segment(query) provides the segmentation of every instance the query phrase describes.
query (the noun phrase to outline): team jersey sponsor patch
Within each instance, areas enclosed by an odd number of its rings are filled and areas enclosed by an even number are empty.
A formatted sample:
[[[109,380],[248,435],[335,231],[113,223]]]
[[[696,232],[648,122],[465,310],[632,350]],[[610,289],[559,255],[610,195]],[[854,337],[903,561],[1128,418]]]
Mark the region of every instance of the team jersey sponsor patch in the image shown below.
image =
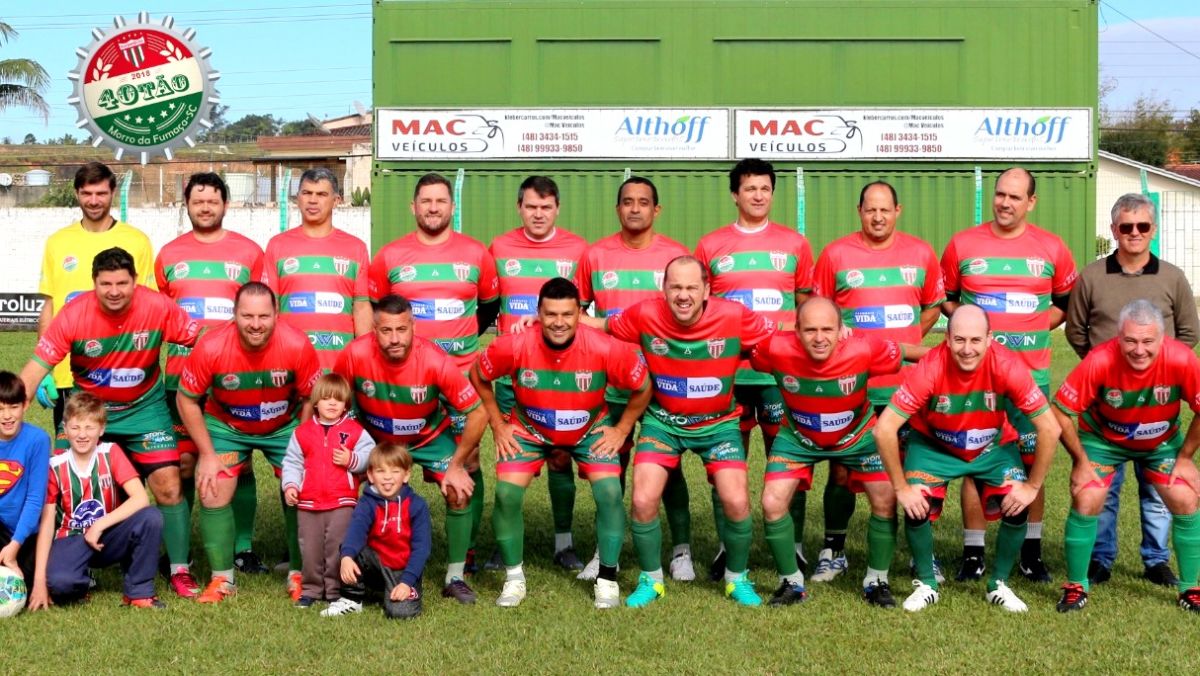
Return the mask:
[[[820,432],[838,432],[847,428],[855,419],[854,411],[844,411],[828,413],[814,413],[791,410],[790,415],[792,419],[800,428]]]
[[[711,377],[681,377],[661,375],[654,375],[655,387],[661,392],[670,396],[692,399],[717,397],[722,394],[722,383],[719,378]]]
[[[192,297],[179,298],[177,304],[194,320],[217,320],[222,321],[232,319],[234,315],[234,304],[232,300],[224,298]]]
[[[563,432],[577,431],[584,428],[590,421],[591,417],[589,412],[581,410],[562,410],[539,408],[525,406],[521,408],[529,420],[547,429]]]
[[[87,499],[81,501],[73,510],[67,522],[67,527],[74,531],[82,531],[90,527],[97,521],[106,515],[106,510],[102,501],[95,499]]]
[[[736,289],[725,294],[724,298],[741,304],[748,309],[758,312],[780,311],[784,305],[783,293],[776,289],[764,289]]]
[[[515,295],[506,297],[505,306],[505,312],[510,315],[525,316],[530,316],[536,314],[537,297],[530,295]]]
[[[87,375],[88,380],[101,387],[122,388],[131,388],[136,387],[143,383],[146,377],[145,370],[138,368],[122,368],[112,369],[102,368],[89,371]]]
[[[235,406],[229,406],[230,414],[234,417],[243,420],[264,422],[277,418],[286,414],[288,409],[288,401],[272,401],[261,403],[257,405]]]
[[[1038,297],[1034,294],[1015,292],[997,292],[993,293],[983,292],[975,295],[975,303],[986,311],[991,312],[1009,314],[1033,314],[1038,311],[1039,303]]]
[[[456,319],[463,316],[466,312],[465,303],[459,299],[417,299],[411,301],[413,315],[415,319],[436,321]]]
[[[1159,438],[1171,429],[1171,421],[1158,421],[1138,423],[1126,423],[1109,420],[1105,422],[1106,426],[1114,432],[1129,440],[1146,440]]]
[[[289,295],[287,299],[286,308],[288,312],[297,313],[339,314],[345,311],[346,303],[345,298],[340,294],[328,292],[303,292]]]
[[[853,309],[853,319],[855,327],[867,329],[877,329],[906,328],[914,325],[916,321],[916,314],[911,306],[903,305],[886,305],[884,306],[867,306]]]
[[[974,451],[981,450],[989,446],[993,441],[999,437],[1000,430],[995,428],[987,428],[983,429],[971,429],[958,431],[934,429],[932,430],[935,437],[942,442],[950,446],[968,451]]]
[[[367,414],[365,418],[368,426],[394,436],[409,436],[419,434],[425,427],[426,423],[425,419],[398,419]]]

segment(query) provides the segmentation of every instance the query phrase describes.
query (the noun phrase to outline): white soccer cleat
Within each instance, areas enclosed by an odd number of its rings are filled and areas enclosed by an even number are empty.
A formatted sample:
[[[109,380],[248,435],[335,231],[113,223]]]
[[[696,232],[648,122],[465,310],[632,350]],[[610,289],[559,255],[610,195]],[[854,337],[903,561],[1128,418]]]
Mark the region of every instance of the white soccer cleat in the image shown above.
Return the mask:
[[[1019,613],[1028,611],[1027,605],[1002,581],[997,581],[997,588],[993,591],[987,593],[986,597],[989,603],[999,606],[1010,612]]]
[[[904,610],[911,612],[918,612],[930,605],[937,603],[940,597],[939,592],[923,582],[919,580],[913,580],[914,592],[904,601],[903,606]]]
[[[835,556],[831,549],[825,548],[820,551],[815,569],[809,579],[813,582],[831,582],[847,570],[848,562],[844,552],[840,552]]]
[[[620,604],[620,597],[619,586],[616,581],[610,580],[597,579],[594,586],[594,607],[598,609],[605,609],[618,607]]]
[[[325,609],[319,614],[323,617],[333,617],[362,612],[363,608],[362,603],[343,597],[334,601]]]
[[[692,559],[689,553],[683,552],[673,556],[669,563],[669,571],[670,575],[673,580],[687,582],[694,581],[696,577]]]
[[[525,581],[520,579],[511,579],[505,581],[501,593],[496,602],[497,606],[504,607],[517,607],[525,598],[527,593]]]
[[[594,581],[598,578],[600,563],[598,550],[592,558],[576,576],[576,580],[587,581]]]

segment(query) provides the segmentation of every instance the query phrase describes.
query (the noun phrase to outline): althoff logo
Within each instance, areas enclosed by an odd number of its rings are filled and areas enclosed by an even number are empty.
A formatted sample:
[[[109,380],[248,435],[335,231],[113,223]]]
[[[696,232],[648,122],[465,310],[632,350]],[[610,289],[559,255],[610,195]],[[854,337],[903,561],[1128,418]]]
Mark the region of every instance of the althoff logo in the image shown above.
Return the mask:
[[[1066,129],[1072,116],[1043,116],[1035,119],[1022,116],[997,116],[985,117],[975,132],[975,136],[984,136],[1002,139],[1023,140],[1035,140],[1048,145],[1062,143]]]
[[[673,121],[658,115],[625,116],[614,133],[618,136],[645,138],[661,138],[688,143],[699,143],[703,140],[706,126],[712,121],[711,115],[684,115]]]

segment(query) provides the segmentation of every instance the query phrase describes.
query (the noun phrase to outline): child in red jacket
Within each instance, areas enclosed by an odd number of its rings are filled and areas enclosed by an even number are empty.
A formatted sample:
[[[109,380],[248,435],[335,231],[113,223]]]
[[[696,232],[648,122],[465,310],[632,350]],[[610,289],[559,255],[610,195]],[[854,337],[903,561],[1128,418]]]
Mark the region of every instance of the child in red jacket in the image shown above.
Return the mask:
[[[306,609],[323,598],[332,602],[340,597],[340,546],[358,499],[359,476],[367,467],[367,459],[375,443],[362,427],[347,413],[352,392],[349,384],[341,375],[330,373],[320,377],[314,385],[311,396],[315,412],[312,418],[301,423],[294,431],[283,459],[281,483],[287,505],[298,507],[298,534],[303,563],[301,595],[294,606]]]

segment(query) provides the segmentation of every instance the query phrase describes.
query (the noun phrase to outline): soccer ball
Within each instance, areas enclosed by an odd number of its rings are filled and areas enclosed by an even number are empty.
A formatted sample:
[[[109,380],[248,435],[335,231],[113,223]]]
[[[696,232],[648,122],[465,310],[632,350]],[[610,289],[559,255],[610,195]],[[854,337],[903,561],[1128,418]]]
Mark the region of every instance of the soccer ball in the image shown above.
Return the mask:
[[[25,605],[28,597],[25,581],[18,573],[7,567],[0,566],[0,619],[12,617],[19,613]]]

